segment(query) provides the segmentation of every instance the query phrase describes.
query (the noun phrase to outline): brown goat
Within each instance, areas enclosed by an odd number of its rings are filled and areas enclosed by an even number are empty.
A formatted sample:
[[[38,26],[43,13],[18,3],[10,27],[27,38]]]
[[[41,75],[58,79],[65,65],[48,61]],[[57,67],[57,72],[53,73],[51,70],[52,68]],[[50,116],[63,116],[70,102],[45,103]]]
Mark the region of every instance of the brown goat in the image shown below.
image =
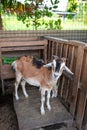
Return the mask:
[[[25,56],[21,57],[21,58],[17,60],[12,63],[12,66],[15,72],[16,77],[15,88],[15,96],[17,101],[19,99],[18,92],[18,88],[20,81],[22,86],[23,92],[24,94],[27,99],[28,95],[25,88],[25,84],[26,82],[32,85],[40,87],[41,95],[41,114],[44,115],[45,113],[44,105],[45,101],[45,94],[47,90],[47,103],[46,101],[47,107],[50,111],[51,110],[50,101],[50,94],[52,89],[53,93],[53,97],[56,97],[57,95],[57,84],[56,86],[57,81],[62,74],[62,73],[65,68],[67,69],[65,64],[66,60],[65,58],[58,58],[56,55],[55,57],[51,63],[44,65],[44,63],[42,61],[38,60],[37,61],[34,57],[30,56]],[[69,71],[73,74],[70,70]]]

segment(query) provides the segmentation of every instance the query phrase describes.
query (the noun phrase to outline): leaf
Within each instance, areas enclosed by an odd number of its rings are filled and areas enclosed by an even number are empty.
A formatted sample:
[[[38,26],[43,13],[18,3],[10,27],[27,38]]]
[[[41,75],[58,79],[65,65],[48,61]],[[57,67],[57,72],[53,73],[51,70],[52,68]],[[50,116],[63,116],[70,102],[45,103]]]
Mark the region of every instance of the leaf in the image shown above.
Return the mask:
[[[55,9],[59,6],[56,5],[54,5],[53,8]]]
[[[53,1],[51,0],[51,4],[53,5]]]
[[[55,4],[58,4],[59,2],[59,0],[55,0]]]

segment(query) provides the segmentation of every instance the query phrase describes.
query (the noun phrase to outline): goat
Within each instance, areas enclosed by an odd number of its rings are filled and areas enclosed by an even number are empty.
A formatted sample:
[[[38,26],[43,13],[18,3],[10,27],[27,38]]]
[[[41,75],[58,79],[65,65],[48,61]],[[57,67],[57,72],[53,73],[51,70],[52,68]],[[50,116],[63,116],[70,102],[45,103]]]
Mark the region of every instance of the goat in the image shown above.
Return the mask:
[[[12,67],[15,72],[16,77],[15,86],[15,96],[17,101],[19,99],[18,92],[18,87],[20,82],[23,90],[23,93],[27,99],[28,95],[25,88],[25,84],[26,82],[32,85],[40,87],[41,95],[41,108],[40,106],[41,114],[44,115],[45,113],[44,105],[45,101],[45,95],[47,91],[47,101],[46,103],[48,110],[51,110],[50,100],[51,90],[53,90],[53,96],[57,97],[57,87],[52,87],[55,86],[56,86],[57,81],[60,76],[61,76],[63,71],[66,67],[65,62],[66,64],[66,59],[64,58],[59,58],[54,56],[54,58],[52,62],[48,64],[44,65],[45,64],[41,61],[37,61],[34,57],[30,56],[22,56],[21,58],[17,60],[12,63]]]
[[[53,82],[52,84],[53,84],[52,94],[52,98],[55,97],[57,97],[58,91],[58,83],[57,85],[58,81],[58,80],[62,74],[71,80],[73,80],[74,76],[74,74],[66,65],[63,67],[63,71],[60,71],[58,76],[57,79],[58,77],[57,82]],[[52,64],[54,63],[51,62],[43,66],[48,67],[52,67]],[[56,58],[54,59],[58,59],[58,56],[52,56]],[[57,61],[60,62],[62,61]],[[58,62],[57,64],[59,64]]]

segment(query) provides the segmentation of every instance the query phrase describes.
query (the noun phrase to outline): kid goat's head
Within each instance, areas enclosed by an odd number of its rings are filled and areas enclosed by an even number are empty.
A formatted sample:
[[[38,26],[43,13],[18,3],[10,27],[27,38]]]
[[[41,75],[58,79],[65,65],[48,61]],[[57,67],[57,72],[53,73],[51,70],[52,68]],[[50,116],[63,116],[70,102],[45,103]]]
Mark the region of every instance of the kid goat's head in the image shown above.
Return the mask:
[[[64,68],[65,70],[66,62],[66,58],[60,58],[56,56],[53,56],[52,66],[54,71],[53,76],[54,80],[56,80],[57,82],[58,78],[62,75]]]
[[[52,62],[45,65],[44,66],[52,67],[53,69],[53,78],[56,82],[60,76],[61,76],[64,71],[68,74],[66,75],[70,75],[73,76],[73,74],[70,69],[66,66],[66,58],[62,57],[64,58],[59,58],[58,56],[54,56],[53,54],[53,58]]]
[[[63,71],[64,69],[65,71],[66,63],[66,58],[60,58],[57,56],[53,56],[53,58],[52,62],[49,63],[43,66],[48,67],[52,67],[53,69],[53,78],[57,83],[58,78],[62,75]]]

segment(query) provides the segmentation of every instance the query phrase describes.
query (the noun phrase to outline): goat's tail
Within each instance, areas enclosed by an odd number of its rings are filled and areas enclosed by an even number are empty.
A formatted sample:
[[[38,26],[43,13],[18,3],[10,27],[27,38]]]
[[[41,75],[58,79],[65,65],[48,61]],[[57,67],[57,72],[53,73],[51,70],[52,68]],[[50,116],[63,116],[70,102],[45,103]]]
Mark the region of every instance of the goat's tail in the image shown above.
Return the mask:
[[[15,72],[16,72],[17,66],[17,64],[15,60],[11,65],[12,66],[12,70]]]

